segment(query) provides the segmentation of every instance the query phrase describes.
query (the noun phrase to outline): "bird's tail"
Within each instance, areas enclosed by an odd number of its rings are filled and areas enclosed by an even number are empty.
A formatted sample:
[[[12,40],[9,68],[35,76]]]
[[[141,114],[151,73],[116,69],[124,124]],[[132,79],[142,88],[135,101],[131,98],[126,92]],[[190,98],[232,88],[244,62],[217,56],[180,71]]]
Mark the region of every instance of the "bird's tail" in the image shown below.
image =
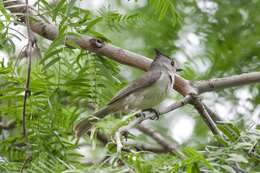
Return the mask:
[[[98,111],[93,114],[94,117],[97,117],[96,119],[92,117],[90,118],[86,118],[82,120],[74,126],[74,130],[75,134],[77,137],[78,138],[79,138],[90,129],[91,129],[92,125],[98,121],[99,120],[97,118],[104,118],[102,117],[104,117],[110,113],[110,107],[108,106],[106,107],[105,107]]]

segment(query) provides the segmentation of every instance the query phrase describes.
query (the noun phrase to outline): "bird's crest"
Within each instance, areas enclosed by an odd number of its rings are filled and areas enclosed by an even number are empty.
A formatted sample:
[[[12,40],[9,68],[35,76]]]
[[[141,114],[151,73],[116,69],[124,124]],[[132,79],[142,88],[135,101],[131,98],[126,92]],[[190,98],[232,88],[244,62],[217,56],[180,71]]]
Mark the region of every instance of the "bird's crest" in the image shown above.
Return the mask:
[[[161,56],[165,57],[171,60],[173,59],[168,56],[162,53],[159,49],[155,48],[154,47],[154,52],[155,50],[156,55],[155,59],[159,58]]]

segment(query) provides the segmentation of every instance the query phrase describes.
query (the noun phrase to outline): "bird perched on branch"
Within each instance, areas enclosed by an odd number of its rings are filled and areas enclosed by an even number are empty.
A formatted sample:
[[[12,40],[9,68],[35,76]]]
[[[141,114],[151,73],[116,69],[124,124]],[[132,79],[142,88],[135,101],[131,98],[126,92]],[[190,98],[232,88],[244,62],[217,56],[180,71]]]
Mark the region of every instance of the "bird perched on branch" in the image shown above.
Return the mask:
[[[155,48],[156,56],[151,65],[149,70],[140,77],[130,83],[116,94],[107,105],[98,111],[93,114],[93,116],[98,118],[87,118],[79,122],[74,128],[75,133],[77,137],[81,136],[91,128],[94,123],[98,121],[98,119],[103,118],[108,114],[120,111],[128,112],[141,110],[143,112],[147,111],[155,113],[155,114],[158,119],[159,114],[157,109],[155,107],[161,103],[165,98],[168,94],[169,90],[172,90],[174,83],[174,76],[176,72],[181,70],[176,68],[176,62],[167,56],[163,54],[157,49]]]

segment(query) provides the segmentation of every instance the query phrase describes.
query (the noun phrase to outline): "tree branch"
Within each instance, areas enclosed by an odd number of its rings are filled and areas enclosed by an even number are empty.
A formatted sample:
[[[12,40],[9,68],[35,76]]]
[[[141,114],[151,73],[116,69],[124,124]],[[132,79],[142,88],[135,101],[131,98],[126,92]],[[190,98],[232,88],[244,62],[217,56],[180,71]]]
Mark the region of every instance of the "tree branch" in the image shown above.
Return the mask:
[[[226,88],[248,84],[260,82],[260,72],[252,72],[250,73],[246,73],[238,75],[230,76],[222,78],[218,78],[209,80],[195,82],[196,89],[197,87],[199,92],[199,93],[210,92],[208,91],[213,91]]]
[[[210,116],[214,121],[216,123],[220,122],[218,121],[223,121],[221,117],[213,111],[205,104],[203,104],[204,107],[207,111]]]
[[[144,133],[145,134],[146,134],[156,141],[159,144],[165,148],[165,149],[170,150],[176,152],[178,150],[176,146],[167,142],[162,135],[151,128],[149,128],[143,124],[139,124],[137,127],[137,129]]]
[[[146,144],[133,142],[124,142],[123,144],[126,146],[130,146],[134,147],[137,151],[147,151],[155,153],[168,153],[173,151],[169,151],[169,150],[162,147],[159,147]],[[125,151],[124,147],[122,150]]]
[[[185,97],[178,101],[168,106],[161,108],[160,107],[159,113],[160,115],[163,114],[170,112],[183,106],[191,102],[193,98],[192,99],[191,95],[186,95]]]
[[[185,158],[185,156],[180,150],[179,152],[178,146],[168,142],[162,135],[151,128],[144,126],[146,125],[140,124],[136,128],[145,134],[149,136],[153,139],[159,144],[167,151],[169,151],[177,154],[183,158]]]
[[[201,101],[199,97],[200,96],[195,95],[193,100],[193,103],[192,103],[197,110],[200,114],[202,117],[204,121],[208,126],[211,130],[214,135],[217,135],[221,137],[222,136],[217,127],[215,123],[204,106],[204,105]]]

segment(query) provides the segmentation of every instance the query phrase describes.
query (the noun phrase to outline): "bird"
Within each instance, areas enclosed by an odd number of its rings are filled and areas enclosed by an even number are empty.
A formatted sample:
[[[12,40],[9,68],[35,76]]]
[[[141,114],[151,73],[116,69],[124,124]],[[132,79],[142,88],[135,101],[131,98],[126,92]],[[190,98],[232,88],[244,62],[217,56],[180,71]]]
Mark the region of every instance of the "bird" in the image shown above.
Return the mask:
[[[146,111],[154,113],[157,118],[159,117],[159,114],[157,106],[166,98],[169,93],[173,88],[174,82],[174,77],[177,71],[181,71],[181,69],[178,69],[175,61],[166,55],[162,54],[159,49],[154,49],[156,54],[156,55],[148,71],[135,80],[131,82],[117,93],[110,101],[108,104],[96,112],[91,116],[97,118],[86,118],[82,120],[74,126],[75,135],[79,138],[91,128],[97,121],[112,113],[123,111],[124,112],[133,112],[137,111],[146,112]]]

